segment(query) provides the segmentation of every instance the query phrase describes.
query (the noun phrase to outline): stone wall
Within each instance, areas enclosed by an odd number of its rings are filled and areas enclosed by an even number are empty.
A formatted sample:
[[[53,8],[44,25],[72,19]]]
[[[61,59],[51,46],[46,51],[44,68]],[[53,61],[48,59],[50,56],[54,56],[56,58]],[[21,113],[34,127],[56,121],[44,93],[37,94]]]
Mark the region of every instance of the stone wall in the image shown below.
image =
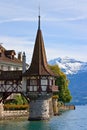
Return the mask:
[[[4,119],[13,118],[26,116],[28,120],[29,115],[29,111],[27,110],[7,110],[5,111],[3,107],[3,103],[0,103],[0,119]]]
[[[51,98],[47,99],[44,99],[46,100],[42,99],[32,100],[30,103],[29,107],[30,106],[29,114],[30,112],[29,116],[29,120],[44,120],[49,119],[52,114],[53,110],[52,112],[52,102],[51,104],[52,100]]]
[[[26,110],[13,110],[15,111],[11,110],[13,111],[9,110],[11,111],[5,111],[3,112],[3,116],[21,116],[28,115],[30,113]]]
[[[54,115],[58,115],[58,109],[59,111],[58,105],[58,101],[57,100],[59,99],[53,99],[53,109]]]
[[[61,111],[71,110],[75,110],[75,106],[73,105],[63,105],[58,109]]]
[[[4,116],[3,115],[3,111],[4,111],[3,107],[3,103],[1,101],[0,106],[0,117]]]
[[[21,117],[22,118],[25,116],[28,120],[29,112],[26,110],[18,110],[12,111],[14,110],[10,111],[12,110],[8,111],[3,111],[3,113],[4,114],[0,115],[0,119],[11,119],[9,118],[14,119]]]

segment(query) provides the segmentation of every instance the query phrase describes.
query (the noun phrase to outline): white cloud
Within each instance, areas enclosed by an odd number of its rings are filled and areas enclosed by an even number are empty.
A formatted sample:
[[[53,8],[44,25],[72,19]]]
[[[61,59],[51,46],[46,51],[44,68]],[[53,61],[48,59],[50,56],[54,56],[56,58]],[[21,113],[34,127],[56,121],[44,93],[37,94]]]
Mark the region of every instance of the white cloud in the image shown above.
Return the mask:
[[[46,18],[45,21],[47,21],[51,22],[49,21],[54,22],[62,22],[75,21],[83,20],[87,19],[87,15],[83,16],[79,16],[75,17],[70,17],[66,18],[68,17],[64,18],[52,18],[54,17],[50,18]]]
[[[27,44],[32,45],[33,45],[33,42],[31,41],[27,41],[27,39],[26,41],[27,37],[17,37],[19,38],[15,37],[4,36],[0,36],[0,42],[2,43],[16,45],[14,46],[19,45],[29,45]]]
[[[47,3],[46,5],[47,1],[42,0],[40,3],[41,7],[41,15],[44,16],[50,16],[48,17],[51,21],[52,19],[53,18],[58,22],[57,18],[56,20],[55,17],[55,14],[58,19],[59,19],[60,22],[62,19],[62,17],[64,21],[68,20],[83,19],[84,15],[87,16],[86,13],[87,15],[87,4],[86,0],[77,0],[73,1],[67,0],[56,1],[58,0],[50,1],[48,0],[48,5]],[[23,20],[24,17],[26,21],[26,18],[31,18],[36,16],[34,15],[38,15],[38,8],[39,2],[38,0],[36,1],[37,0],[30,1],[26,0],[26,2],[25,2],[22,0],[17,1],[13,0],[13,1],[8,0],[4,0],[0,2],[0,15],[4,21],[5,18],[5,20],[14,19],[14,20],[20,18],[18,19]],[[53,16],[54,16],[54,17],[51,17]],[[66,17],[67,15],[67,19]],[[59,16],[61,17],[58,17]],[[71,17],[72,16],[74,17]]]
[[[1,20],[0,23],[4,23],[15,22],[20,22],[22,21],[27,22],[25,21],[29,22],[32,21],[36,21],[35,18],[15,18],[11,19]]]
[[[36,20],[38,13],[38,6],[40,2],[41,10],[41,14],[42,24],[41,22],[42,26],[44,21],[45,22],[47,33],[47,35],[45,30],[45,33],[48,38],[46,43],[51,43],[49,49],[47,46],[47,55],[48,59],[49,59],[60,56],[64,57],[64,55],[69,56],[86,59],[87,58],[83,56],[86,55],[87,55],[87,48],[84,44],[84,41],[86,44],[87,40],[87,35],[86,37],[87,31],[87,0],[60,0],[62,1],[55,0],[51,1],[53,0],[31,0],[33,1],[25,0],[27,1],[21,0],[2,0],[4,1],[0,1],[0,22],[1,26],[3,26],[2,30],[0,30],[0,34],[3,32],[3,34],[1,34],[5,36],[0,36],[0,42],[3,42],[6,47],[6,48],[11,49],[13,48],[14,49],[17,51],[27,51],[27,55],[29,56],[29,61],[31,58],[32,53],[34,42],[35,41],[28,41],[26,37],[18,37],[18,36],[14,31],[12,32],[5,30],[7,31],[7,35],[5,31],[5,34],[4,35],[3,29],[5,24],[5,27],[8,26],[8,22],[9,24],[9,29],[10,27],[10,23],[12,26],[12,22],[19,22],[21,26],[21,21],[25,22],[28,21],[36,21],[37,19]],[[25,28],[25,30],[21,32],[22,31],[19,31],[20,35],[24,36],[24,32],[26,32],[26,35],[31,34],[33,30],[32,28],[31,30],[31,23],[29,23],[29,28]],[[61,46],[57,46],[56,44],[53,48],[53,40],[51,42],[51,40],[53,37],[55,41],[54,42],[61,44]],[[15,28],[14,25],[12,29],[11,27],[11,31]],[[81,49],[82,47],[84,51],[82,53]],[[71,44],[71,43],[73,44],[73,49]],[[82,45],[80,45],[81,43],[82,41]],[[70,41],[70,44],[66,44],[69,43]],[[21,30],[20,27],[19,30]],[[65,40],[65,41],[62,40],[66,39]],[[75,45],[78,44],[78,46]],[[16,28],[18,27],[17,25]],[[67,46],[67,50],[66,48]]]

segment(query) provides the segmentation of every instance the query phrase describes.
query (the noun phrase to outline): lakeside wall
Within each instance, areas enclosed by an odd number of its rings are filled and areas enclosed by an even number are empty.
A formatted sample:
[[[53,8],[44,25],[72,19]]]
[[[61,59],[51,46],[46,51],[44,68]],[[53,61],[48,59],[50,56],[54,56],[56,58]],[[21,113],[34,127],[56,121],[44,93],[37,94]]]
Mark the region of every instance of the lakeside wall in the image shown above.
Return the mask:
[[[28,119],[29,117],[29,111],[27,110],[5,110],[3,109],[3,105],[4,104],[0,103],[0,120],[5,119],[13,119],[20,118],[24,118]],[[73,105],[63,105],[59,107],[58,104],[57,100],[53,100],[53,107],[54,115],[59,115],[60,111],[73,110],[75,110],[75,106]]]
[[[63,105],[58,109],[61,111],[71,110],[75,110],[75,106],[73,105]]]
[[[11,119],[21,118],[24,117],[22,118],[26,117],[28,120],[29,114],[30,113],[26,110],[14,110],[16,111],[12,110],[13,111],[9,110],[11,111],[6,110],[8,111],[3,111],[2,115],[0,115],[0,119],[8,119],[12,118]]]
[[[26,117],[28,120],[29,115],[29,111],[27,110],[4,110],[3,103],[0,103],[0,120],[3,119],[8,119],[12,118],[13,119],[21,117],[22,119],[22,117]]]

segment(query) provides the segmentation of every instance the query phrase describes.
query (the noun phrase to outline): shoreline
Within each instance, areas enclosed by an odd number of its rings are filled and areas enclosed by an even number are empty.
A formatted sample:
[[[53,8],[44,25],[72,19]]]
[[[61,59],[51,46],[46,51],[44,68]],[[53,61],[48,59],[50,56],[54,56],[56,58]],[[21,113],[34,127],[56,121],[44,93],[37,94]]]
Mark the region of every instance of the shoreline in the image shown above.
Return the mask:
[[[16,121],[14,120],[19,121],[23,121],[21,120],[25,121],[23,120],[28,120],[29,116],[27,115],[23,116],[25,115],[21,116],[10,116],[6,117],[8,116],[2,117],[0,117],[0,122],[5,121],[10,121],[8,120]]]
[[[75,105],[63,105],[58,109],[61,110],[75,110],[76,109]]]
[[[60,116],[63,112],[71,110],[75,110],[76,109],[75,105],[63,105],[58,108],[58,113],[54,113],[54,116]]]
[[[0,117],[0,122],[6,120],[28,120],[29,118],[29,112],[27,111],[22,111],[24,110],[20,111],[5,111],[3,112],[3,116]],[[76,109],[75,105],[62,105],[62,106],[58,108],[58,110],[59,108],[58,113],[54,113],[54,116],[58,116],[62,114],[62,112],[69,110],[75,110]]]

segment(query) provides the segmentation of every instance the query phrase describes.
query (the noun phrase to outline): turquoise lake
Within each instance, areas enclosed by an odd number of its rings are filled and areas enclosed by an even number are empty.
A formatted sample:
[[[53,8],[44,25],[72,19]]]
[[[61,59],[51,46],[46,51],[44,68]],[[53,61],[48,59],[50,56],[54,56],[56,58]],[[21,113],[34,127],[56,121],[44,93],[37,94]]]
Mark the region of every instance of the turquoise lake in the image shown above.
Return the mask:
[[[74,110],[67,111],[63,113],[61,114],[63,115],[53,117],[53,118],[48,121],[32,121],[30,122],[26,120],[18,121],[14,120],[14,121],[9,120],[11,121],[1,121],[0,124],[0,130],[87,130],[87,105],[85,106],[76,106],[76,109]]]

